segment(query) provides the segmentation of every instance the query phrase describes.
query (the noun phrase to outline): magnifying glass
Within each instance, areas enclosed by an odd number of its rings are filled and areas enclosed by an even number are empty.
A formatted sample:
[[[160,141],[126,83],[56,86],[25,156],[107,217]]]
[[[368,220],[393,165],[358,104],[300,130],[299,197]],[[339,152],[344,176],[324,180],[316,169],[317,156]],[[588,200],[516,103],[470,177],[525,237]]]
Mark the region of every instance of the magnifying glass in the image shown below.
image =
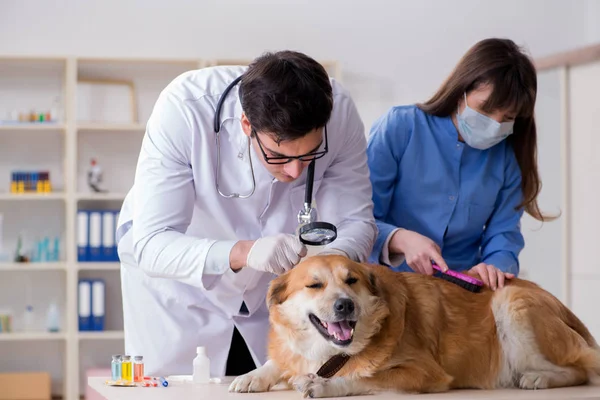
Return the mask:
[[[300,210],[298,214],[299,230],[298,230],[300,241],[306,245],[320,246],[328,244],[334,241],[337,237],[337,228],[332,224],[327,222],[317,221],[317,212],[315,208],[312,208],[312,193],[314,178],[315,160],[312,160],[308,167],[307,172],[305,197],[304,204],[304,208]]]

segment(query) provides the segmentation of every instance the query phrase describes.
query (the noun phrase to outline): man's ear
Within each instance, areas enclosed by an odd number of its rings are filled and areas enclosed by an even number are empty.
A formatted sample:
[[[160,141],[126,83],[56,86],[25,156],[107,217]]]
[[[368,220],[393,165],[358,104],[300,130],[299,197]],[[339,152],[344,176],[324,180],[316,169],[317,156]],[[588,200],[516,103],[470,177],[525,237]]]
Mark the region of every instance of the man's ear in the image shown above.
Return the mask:
[[[288,283],[288,278],[289,274],[284,274],[275,279],[271,281],[267,295],[267,305],[269,309],[273,306],[278,305],[284,302],[288,295],[287,291]]]
[[[249,137],[250,137],[252,130],[252,128],[250,122],[246,116],[245,113],[242,113],[241,119],[241,123],[242,129],[245,135]]]

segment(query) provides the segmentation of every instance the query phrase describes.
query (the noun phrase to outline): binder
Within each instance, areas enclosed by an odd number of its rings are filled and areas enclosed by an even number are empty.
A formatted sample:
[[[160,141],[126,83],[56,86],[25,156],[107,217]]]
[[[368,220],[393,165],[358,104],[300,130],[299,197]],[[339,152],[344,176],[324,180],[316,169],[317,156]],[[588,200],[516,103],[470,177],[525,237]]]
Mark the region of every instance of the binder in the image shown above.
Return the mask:
[[[102,213],[99,211],[89,211],[89,261],[96,262],[102,261]]]
[[[108,262],[114,261],[115,235],[115,223],[114,216],[115,216],[113,211],[103,211],[102,214],[102,257],[101,261]]]
[[[103,280],[97,279],[92,281],[91,286],[92,284],[91,308],[92,314],[92,330],[97,331],[104,331],[105,313],[105,284]]]
[[[91,305],[92,297],[91,282],[87,280],[81,279],[78,284],[78,319],[79,331],[92,331]]]
[[[120,260],[118,254],[118,246],[117,248],[118,243],[116,243],[116,231],[118,226],[120,214],[120,210],[119,212],[118,210],[114,212],[115,216],[114,221],[114,229],[115,241],[113,251],[113,258],[115,262],[119,262]]]
[[[77,236],[78,258],[78,262],[84,262],[89,261],[89,213],[84,210],[80,210],[77,214]]]

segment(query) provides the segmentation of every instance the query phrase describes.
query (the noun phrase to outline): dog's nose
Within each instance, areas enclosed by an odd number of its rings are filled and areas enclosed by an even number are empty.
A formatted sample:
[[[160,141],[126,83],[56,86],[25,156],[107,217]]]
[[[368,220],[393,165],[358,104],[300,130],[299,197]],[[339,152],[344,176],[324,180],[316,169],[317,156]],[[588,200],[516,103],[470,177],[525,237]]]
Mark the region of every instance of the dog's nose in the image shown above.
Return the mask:
[[[337,315],[343,316],[347,316],[353,313],[354,309],[354,304],[352,300],[347,298],[340,298],[335,301],[334,305],[334,309]]]

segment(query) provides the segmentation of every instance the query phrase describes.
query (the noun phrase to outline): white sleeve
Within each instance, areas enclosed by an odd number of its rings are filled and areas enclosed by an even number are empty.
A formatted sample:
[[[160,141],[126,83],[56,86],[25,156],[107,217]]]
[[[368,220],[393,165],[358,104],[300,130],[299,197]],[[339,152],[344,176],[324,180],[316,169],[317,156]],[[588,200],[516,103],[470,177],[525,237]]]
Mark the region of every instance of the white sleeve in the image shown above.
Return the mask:
[[[390,254],[389,248],[389,244],[392,238],[395,233],[404,228],[396,228],[388,235],[385,241],[382,249],[381,256],[379,261],[384,265],[393,266],[393,267],[398,266],[403,263],[405,259],[404,254],[396,254],[394,253]]]
[[[325,170],[322,182],[315,196],[319,220],[335,223],[338,231],[338,238],[326,247],[344,251],[352,259],[359,262],[366,262],[371,252],[377,234],[377,230],[373,214],[372,191],[367,162],[366,147],[366,138],[363,125],[352,99],[347,95],[337,95],[336,101],[339,102],[340,115],[336,116],[338,125],[334,128],[339,131],[336,136],[340,142],[340,148],[330,166]]]
[[[192,169],[190,160],[194,142],[193,138],[198,125],[187,107],[182,100],[167,92],[163,92],[157,101],[148,122],[142,145],[135,176],[132,234],[134,256],[138,266],[150,276],[174,279],[208,290],[216,283],[229,266],[229,252],[235,241],[217,241],[213,239],[193,237],[185,234],[192,218],[195,201],[195,193]],[[213,245],[220,251],[212,252],[212,262],[208,252]],[[220,259],[214,260],[214,254],[221,254]]]

